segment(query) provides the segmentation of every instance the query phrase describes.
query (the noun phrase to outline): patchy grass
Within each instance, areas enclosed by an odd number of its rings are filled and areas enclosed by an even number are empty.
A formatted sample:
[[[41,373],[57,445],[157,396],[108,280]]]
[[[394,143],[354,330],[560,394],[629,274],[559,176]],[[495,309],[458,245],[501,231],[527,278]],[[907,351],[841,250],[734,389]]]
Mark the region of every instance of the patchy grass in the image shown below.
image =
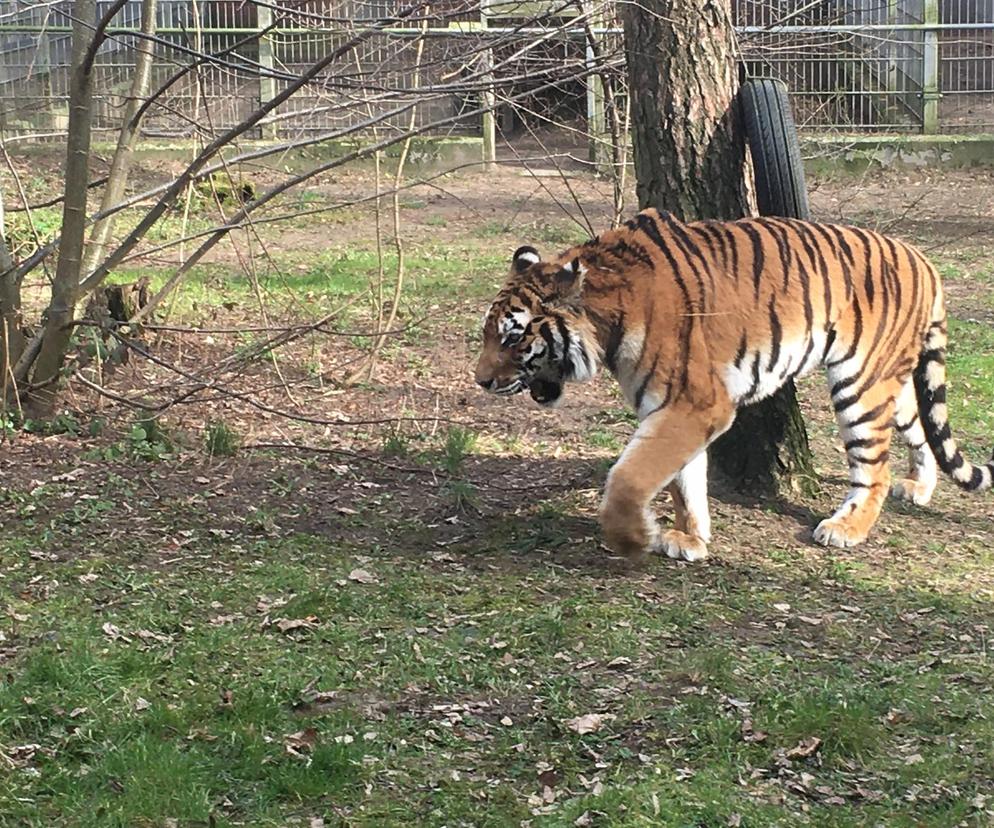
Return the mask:
[[[216,531],[190,519],[175,521],[184,541],[156,550],[124,542],[112,550],[84,539],[74,558],[50,560],[38,536],[27,532],[0,560],[13,596],[0,629],[17,656],[0,691],[0,747],[9,766],[0,808],[12,825],[130,825],[184,823],[287,825],[322,816],[328,824],[381,825],[414,819],[423,824],[584,824],[669,824],[898,825],[982,823],[994,767],[994,731],[983,710],[994,682],[984,643],[992,622],[990,606],[959,597],[838,582],[807,558],[784,565],[731,561],[633,576],[610,576],[585,563],[582,553],[597,555],[589,540],[547,558],[530,544],[559,522],[552,508],[521,524],[495,517],[472,544],[456,542],[418,558],[343,538],[335,541],[296,532],[269,539]],[[385,538],[405,530],[402,524],[365,515],[364,527]],[[95,513],[78,517],[84,529],[102,519]]]
[[[322,414],[441,415],[430,425],[406,421],[352,432],[276,431],[320,448],[311,455],[244,447],[273,433],[228,399],[185,434],[168,421],[123,419],[111,408],[107,435],[69,414],[55,433],[19,434],[5,457],[0,495],[0,575],[5,597],[0,622],[0,823],[18,826],[311,826],[556,826],[983,826],[994,820],[994,733],[988,709],[994,674],[987,652],[994,618],[994,543],[989,498],[969,499],[945,484],[927,510],[890,503],[871,542],[855,551],[821,550],[809,544],[810,527],[844,497],[844,463],[820,376],[807,413],[822,475],[820,492],[765,505],[717,492],[713,559],[695,567],[656,559],[640,572],[614,572],[599,546],[595,519],[603,475],[635,425],[613,388],[573,389],[558,415],[474,394],[467,372],[480,312],[506,271],[508,252],[523,242],[551,251],[577,239],[575,227],[509,212],[466,222],[460,212],[434,214],[412,200],[407,207],[433,231],[409,240],[405,320],[426,320],[384,347],[377,376],[349,390],[319,384],[327,354],[307,352],[304,368],[280,353],[292,389],[318,387]],[[353,301],[349,321],[361,320],[377,260],[361,214],[330,242],[322,219],[309,244],[274,246],[277,268],[259,268],[263,299],[290,318],[313,318]],[[966,250],[949,256],[951,409],[954,429],[978,459],[992,440],[994,346],[984,314],[994,311],[986,258]],[[222,301],[254,308],[255,286],[230,259],[222,257],[192,272],[174,310],[184,320],[225,323]],[[235,354],[258,348],[265,337],[249,331],[231,341]],[[170,273],[145,268],[114,275],[124,281],[150,272],[158,286]],[[300,205],[320,205],[326,193],[300,193]]]
[[[994,375],[992,368],[994,350],[994,332],[988,324],[977,322],[965,322],[952,318],[949,328],[949,373],[952,379],[950,386],[950,416],[955,434],[962,435],[964,445],[971,450],[976,460],[986,459],[994,433]]]

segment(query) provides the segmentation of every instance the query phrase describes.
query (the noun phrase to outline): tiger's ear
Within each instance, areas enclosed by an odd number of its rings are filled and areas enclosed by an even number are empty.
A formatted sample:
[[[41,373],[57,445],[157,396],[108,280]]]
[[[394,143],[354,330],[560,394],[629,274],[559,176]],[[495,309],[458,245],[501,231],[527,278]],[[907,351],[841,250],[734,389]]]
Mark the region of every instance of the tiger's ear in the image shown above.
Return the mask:
[[[540,261],[540,256],[538,252],[534,247],[528,246],[522,246],[515,251],[512,258],[512,269],[517,273],[522,273],[530,266]]]
[[[574,259],[562,267],[556,274],[554,278],[556,295],[563,300],[579,299],[586,273],[586,268],[578,257]]]

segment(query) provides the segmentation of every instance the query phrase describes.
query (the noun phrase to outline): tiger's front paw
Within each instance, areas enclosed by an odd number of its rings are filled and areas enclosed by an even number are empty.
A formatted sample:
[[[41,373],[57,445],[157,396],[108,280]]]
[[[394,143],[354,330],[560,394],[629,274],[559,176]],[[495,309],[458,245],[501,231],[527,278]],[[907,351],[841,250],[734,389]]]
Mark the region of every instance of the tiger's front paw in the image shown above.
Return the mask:
[[[866,538],[868,533],[857,525],[851,519],[834,517],[823,520],[814,530],[813,539],[821,545],[842,548],[851,548],[863,542]]]
[[[701,537],[674,529],[664,533],[659,543],[659,547],[669,558],[693,562],[702,561],[708,557],[708,550],[705,542]]]
[[[659,531],[654,519],[645,513],[626,515],[620,511],[613,511],[607,508],[602,510],[601,519],[604,543],[614,554],[626,558],[630,564],[641,564],[648,554],[659,546]]]

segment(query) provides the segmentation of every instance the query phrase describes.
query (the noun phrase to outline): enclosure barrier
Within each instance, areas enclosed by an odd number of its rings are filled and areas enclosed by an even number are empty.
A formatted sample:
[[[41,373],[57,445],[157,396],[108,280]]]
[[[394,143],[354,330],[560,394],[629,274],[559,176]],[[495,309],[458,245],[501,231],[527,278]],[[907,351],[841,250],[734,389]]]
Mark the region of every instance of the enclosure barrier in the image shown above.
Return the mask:
[[[419,85],[416,126],[443,124],[434,134],[483,136],[485,160],[495,159],[497,134],[512,135],[521,123],[564,124],[597,138],[607,133],[604,83],[612,78],[620,99],[624,94],[623,62],[604,60],[603,52],[620,55],[621,32],[615,3],[484,0],[473,4],[444,0],[431,6],[432,18],[384,27],[263,121],[255,137],[275,139],[373,124],[381,134],[407,127],[407,115],[383,115],[414,96],[413,85]],[[788,84],[800,129],[810,132],[937,134],[994,132],[994,0],[736,0],[734,7],[745,62],[751,73],[782,78]],[[221,56],[175,83],[143,122],[147,137],[188,137],[206,124],[215,131],[236,124],[261,103],[272,100],[289,78],[353,35],[358,27],[389,16],[401,7],[399,0],[285,0],[275,3],[234,0],[158,0],[153,90],[198,52]],[[8,0],[0,3],[0,128],[4,139],[61,135],[68,124],[69,1]],[[141,0],[129,0],[114,19],[95,66],[95,130],[115,130],[130,85]],[[578,71],[553,85],[533,82],[554,66],[575,65]],[[107,8],[110,0],[100,0],[98,14]],[[411,44],[424,39],[420,53]]]

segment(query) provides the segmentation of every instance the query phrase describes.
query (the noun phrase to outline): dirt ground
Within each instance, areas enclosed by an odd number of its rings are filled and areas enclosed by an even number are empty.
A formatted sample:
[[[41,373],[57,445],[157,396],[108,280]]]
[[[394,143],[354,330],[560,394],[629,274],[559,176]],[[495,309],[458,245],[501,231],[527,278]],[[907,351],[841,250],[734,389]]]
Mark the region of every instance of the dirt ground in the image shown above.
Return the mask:
[[[108,536],[139,531],[154,545],[169,535],[174,510],[196,504],[220,529],[263,511],[284,528],[316,532],[332,540],[339,531],[355,532],[338,519],[376,492],[390,491],[390,508],[438,529],[433,544],[486,531],[487,517],[531,506],[537,493],[570,492],[577,498],[583,534],[596,536],[592,517],[604,470],[632,430],[610,379],[569,389],[569,402],[557,412],[543,412],[526,400],[503,401],[480,393],[469,379],[477,341],[461,320],[478,316],[485,306],[486,284],[471,291],[456,285],[447,296],[417,309],[428,317],[415,334],[378,364],[373,381],[346,388],[338,382],[360,355],[353,341],[319,334],[280,351],[281,378],[274,377],[270,361],[230,366],[236,335],[161,333],[149,342],[155,356],[190,375],[135,357],[108,380],[108,388],[127,397],[142,388],[156,398],[191,391],[193,378],[221,370],[219,384],[198,390],[168,410],[163,418],[177,434],[197,434],[211,419],[224,419],[250,447],[232,458],[209,460],[192,437],[174,461],[135,468],[126,460],[94,459],[94,450],[113,443],[130,425],[135,412],[72,383],[65,402],[84,424],[96,415],[108,421],[106,432],[96,438],[17,434],[2,449],[3,486],[24,490],[82,468],[74,485],[98,487],[105,476],[138,474],[152,509],[136,516],[125,502],[105,519]],[[462,173],[404,193],[403,238],[412,249],[426,245],[438,256],[510,251],[523,242],[554,250],[569,236],[607,226],[611,215],[610,183],[579,172],[506,168],[488,176]],[[876,173],[810,182],[815,218],[876,227],[917,243],[957,272],[947,280],[951,310],[961,318],[992,319],[990,268],[994,249],[994,179],[990,171],[926,171]],[[762,555],[772,540],[826,555],[808,544],[816,517],[829,513],[844,494],[844,463],[819,377],[805,383],[801,392],[823,482],[819,494],[762,506],[718,489],[714,554],[720,559]],[[943,485],[934,505],[922,510],[891,507],[860,559],[885,558],[900,571],[904,550],[942,545],[947,554],[969,554],[971,548],[994,546],[989,499],[969,499]],[[396,436],[433,440],[455,424],[483,435],[461,472],[478,493],[473,507],[457,521],[437,473],[382,454],[383,441]],[[375,233],[369,206],[317,221],[264,232],[270,258],[368,246]],[[314,183],[317,199],[359,199],[371,192],[371,171],[354,171]],[[249,310],[203,309],[207,328],[244,325]],[[214,254],[214,263],[235,263],[246,251],[239,240]],[[971,589],[989,591],[994,575],[978,570]],[[293,318],[294,307],[276,308],[270,303],[271,321]],[[167,170],[145,168],[136,186],[145,186]],[[264,449],[293,442],[310,449]],[[292,499],[271,481],[287,480]],[[495,272],[486,277],[495,288],[503,274]],[[319,374],[303,365],[318,358]],[[162,268],[162,253],[148,263]]]

